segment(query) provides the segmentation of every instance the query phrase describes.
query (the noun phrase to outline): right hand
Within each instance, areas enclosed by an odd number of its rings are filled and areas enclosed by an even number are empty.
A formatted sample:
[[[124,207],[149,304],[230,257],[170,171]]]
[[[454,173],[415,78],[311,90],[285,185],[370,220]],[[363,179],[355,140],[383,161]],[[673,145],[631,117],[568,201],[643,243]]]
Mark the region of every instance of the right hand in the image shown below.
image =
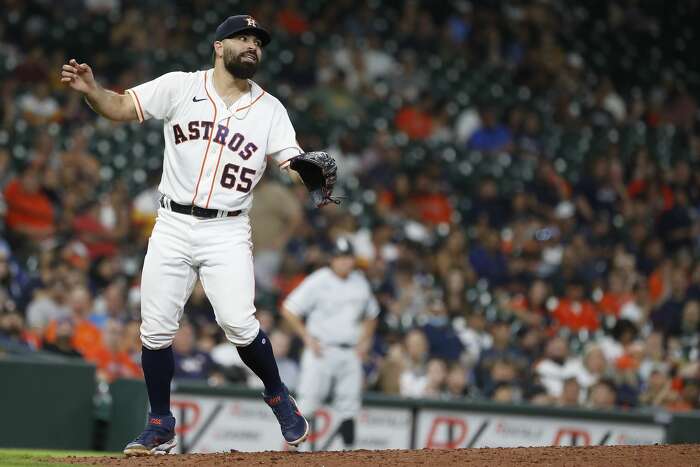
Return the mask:
[[[87,94],[97,88],[97,85],[90,67],[86,63],[78,64],[75,59],[71,59],[68,63],[62,66],[61,78],[61,82],[67,85],[74,90]]]
[[[311,350],[315,356],[320,357],[322,356],[322,348],[320,342],[315,338],[310,336],[304,337],[304,343],[307,349]]]

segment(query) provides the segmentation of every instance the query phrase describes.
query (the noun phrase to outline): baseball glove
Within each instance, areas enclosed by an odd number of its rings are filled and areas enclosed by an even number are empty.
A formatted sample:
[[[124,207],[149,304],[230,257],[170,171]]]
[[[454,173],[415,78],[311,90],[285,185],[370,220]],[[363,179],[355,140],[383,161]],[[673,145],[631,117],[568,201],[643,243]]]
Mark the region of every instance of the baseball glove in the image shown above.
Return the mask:
[[[336,182],[337,166],[335,161],[331,156],[324,152],[319,152],[304,153],[291,159],[290,168],[296,171],[309,191],[311,199],[317,207],[321,207],[327,204],[331,203],[340,204],[339,199],[332,197],[332,192]]]

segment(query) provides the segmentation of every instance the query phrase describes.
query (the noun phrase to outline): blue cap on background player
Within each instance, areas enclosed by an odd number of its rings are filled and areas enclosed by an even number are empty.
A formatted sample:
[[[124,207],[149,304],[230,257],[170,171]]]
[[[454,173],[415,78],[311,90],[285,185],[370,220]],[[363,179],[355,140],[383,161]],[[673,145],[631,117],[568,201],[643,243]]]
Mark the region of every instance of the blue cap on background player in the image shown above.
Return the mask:
[[[230,16],[217,27],[215,35],[215,40],[220,41],[239,33],[248,32],[258,37],[261,41],[263,47],[267,45],[270,42],[271,38],[270,34],[264,29],[260,27],[257,21],[252,17],[248,15],[238,15],[234,16]]]
[[[354,256],[354,249],[350,240],[346,237],[339,237],[334,243],[333,248],[331,252],[333,256]]]

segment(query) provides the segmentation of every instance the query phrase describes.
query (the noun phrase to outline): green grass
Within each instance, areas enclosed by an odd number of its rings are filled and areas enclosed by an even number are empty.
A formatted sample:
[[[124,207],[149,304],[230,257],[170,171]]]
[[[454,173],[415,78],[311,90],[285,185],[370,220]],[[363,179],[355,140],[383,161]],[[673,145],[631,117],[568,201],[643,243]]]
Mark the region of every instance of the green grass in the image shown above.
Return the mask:
[[[0,467],[39,466],[64,467],[76,467],[74,465],[57,462],[53,462],[46,458],[56,457],[79,456],[83,457],[100,456],[117,455],[117,453],[105,452],[81,451],[38,450],[26,449],[0,449]],[[90,464],[81,464],[85,466]]]

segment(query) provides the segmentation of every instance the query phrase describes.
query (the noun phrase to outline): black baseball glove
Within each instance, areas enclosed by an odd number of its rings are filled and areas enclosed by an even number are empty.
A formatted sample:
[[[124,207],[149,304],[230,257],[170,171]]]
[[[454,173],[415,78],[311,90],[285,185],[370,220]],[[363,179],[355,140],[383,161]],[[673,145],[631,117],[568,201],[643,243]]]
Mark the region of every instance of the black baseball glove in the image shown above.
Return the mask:
[[[309,191],[312,200],[317,207],[321,207],[332,202],[336,204],[341,203],[338,199],[331,196],[336,181],[337,167],[335,160],[326,153],[321,151],[304,153],[291,159],[290,168],[296,171]]]

